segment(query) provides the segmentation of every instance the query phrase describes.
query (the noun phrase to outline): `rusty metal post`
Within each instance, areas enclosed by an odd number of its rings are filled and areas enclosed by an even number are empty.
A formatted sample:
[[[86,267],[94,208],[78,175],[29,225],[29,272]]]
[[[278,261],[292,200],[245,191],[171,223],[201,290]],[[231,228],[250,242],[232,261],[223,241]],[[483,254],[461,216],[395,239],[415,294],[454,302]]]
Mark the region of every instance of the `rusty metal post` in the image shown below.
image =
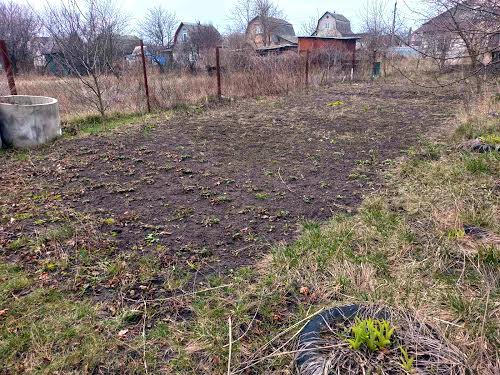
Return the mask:
[[[143,40],[140,40],[141,53],[142,61],[143,72],[145,88],[145,91],[147,103],[147,108],[149,114],[151,111],[148,82],[146,67],[146,62],[145,58]]]
[[[355,68],[356,62],[356,48],[355,45],[352,54],[352,60],[351,77],[351,81],[353,81]]]
[[[222,96],[221,85],[221,81],[220,62],[220,48],[218,45],[216,48],[216,65],[217,85],[217,95],[219,100],[220,100]]]
[[[17,90],[15,85],[14,74],[12,68],[5,41],[4,40],[0,40],[0,54],[2,59],[2,63],[6,73],[9,86],[11,95],[17,95]]]
[[[307,88],[309,85],[309,50],[306,50],[306,57],[305,74],[305,84]]]

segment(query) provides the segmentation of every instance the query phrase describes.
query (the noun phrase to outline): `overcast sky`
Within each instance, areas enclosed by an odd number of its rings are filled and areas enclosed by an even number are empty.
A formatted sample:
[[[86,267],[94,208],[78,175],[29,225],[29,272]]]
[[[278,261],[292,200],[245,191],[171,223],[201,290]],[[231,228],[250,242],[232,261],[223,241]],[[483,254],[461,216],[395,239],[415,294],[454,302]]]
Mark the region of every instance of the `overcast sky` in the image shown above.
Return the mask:
[[[124,12],[131,16],[133,21],[141,20],[147,9],[158,5],[162,6],[170,11],[174,11],[180,21],[191,22],[213,23],[223,33],[229,25],[228,14],[236,0],[116,0],[116,4],[120,4]],[[350,19],[353,31],[358,32],[360,27],[360,12],[367,0],[345,0],[335,1],[313,0],[276,0],[275,2],[284,13],[286,19],[293,24],[297,34],[301,34],[301,25],[311,17],[317,17],[327,11],[339,13]],[[423,0],[398,0],[398,7],[400,12],[405,15],[408,25],[413,27],[418,26],[420,22],[418,14],[411,12],[408,8],[417,9],[421,4]],[[41,8],[46,1],[52,4],[59,0],[30,0],[35,8]],[[392,10],[395,0],[387,0],[388,8]],[[15,0],[19,2],[26,2],[26,0]]]

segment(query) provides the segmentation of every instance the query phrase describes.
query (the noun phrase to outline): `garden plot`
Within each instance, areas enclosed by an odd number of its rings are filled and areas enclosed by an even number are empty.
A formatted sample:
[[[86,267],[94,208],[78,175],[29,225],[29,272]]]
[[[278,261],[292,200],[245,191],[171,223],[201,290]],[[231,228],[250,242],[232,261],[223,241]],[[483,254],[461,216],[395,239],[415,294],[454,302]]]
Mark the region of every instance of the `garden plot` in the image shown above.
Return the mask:
[[[25,154],[5,155],[2,189],[4,223],[0,239],[6,244],[16,240],[22,242],[37,236],[59,239],[58,254],[41,252],[31,260],[35,268],[47,262],[59,263],[70,248],[87,248],[86,242],[94,240],[112,260],[116,257],[150,259],[158,269],[174,264],[204,273],[255,263],[274,243],[291,241],[296,237],[300,223],[310,220],[319,221],[327,219],[335,212],[355,210],[363,193],[377,189],[381,180],[378,172],[415,142],[421,134],[431,130],[453,110],[453,98],[426,92],[412,91],[400,86],[390,87],[362,84],[327,88],[282,98],[248,99],[225,106],[169,116],[158,115],[144,123],[122,127],[103,134],[61,140],[46,148]]]

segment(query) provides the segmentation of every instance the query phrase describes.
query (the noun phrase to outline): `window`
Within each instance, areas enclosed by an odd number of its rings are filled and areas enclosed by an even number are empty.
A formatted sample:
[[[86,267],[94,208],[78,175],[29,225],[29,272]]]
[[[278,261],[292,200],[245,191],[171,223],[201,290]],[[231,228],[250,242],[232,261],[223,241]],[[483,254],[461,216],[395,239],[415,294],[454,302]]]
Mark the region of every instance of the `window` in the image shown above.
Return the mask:
[[[255,29],[256,30],[256,34],[262,34],[262,27],[259,25],[257,25]]]
[[[182,38],[183,42],[187,42],[188,38],[188,36],[187,32],[185,32],[182,34]]]
[[[325,23],[325,29],[330,29],[330,23]]]

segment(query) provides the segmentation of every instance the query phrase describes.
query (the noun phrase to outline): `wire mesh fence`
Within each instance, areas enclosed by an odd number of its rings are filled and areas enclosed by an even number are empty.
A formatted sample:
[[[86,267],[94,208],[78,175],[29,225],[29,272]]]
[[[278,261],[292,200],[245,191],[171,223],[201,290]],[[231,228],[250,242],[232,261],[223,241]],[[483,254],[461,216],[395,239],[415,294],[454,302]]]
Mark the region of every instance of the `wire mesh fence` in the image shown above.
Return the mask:
[[[221,91],[223,96],[236,98],[284,95],[297,90],[331,84],[336,82],[370,78],[370,61],[360,53],[355,56],[348,52],[336,50],[316,52],[308,54],[291,51],[263,56],[247,51],[221,48],[220,53],[220,65]],[[19,94],[51,96],[59,99],[62,116],[66,118],[96,113],[97,101],[101,100],[107,113],[121,112],[142,113],[147,111],[142,61],[138,59],[134,61],[122,62],[120,68],[112,72],[104,72],[96,77],[94,84],[99,86],[100,100],[97,96],[95,88],[75,76],[57,76],[49,74],[38,74],[20,75],[15,78]],[[150,61],[146,65],[151,106],[153,111],[168,109],[181,105],[189,105],[211,100],[218,95],[215,50],[209,50],[198,56],[196,64],[161,67]],[[9,95],[9,90],[6,79],[0,79],[0,95]]]

